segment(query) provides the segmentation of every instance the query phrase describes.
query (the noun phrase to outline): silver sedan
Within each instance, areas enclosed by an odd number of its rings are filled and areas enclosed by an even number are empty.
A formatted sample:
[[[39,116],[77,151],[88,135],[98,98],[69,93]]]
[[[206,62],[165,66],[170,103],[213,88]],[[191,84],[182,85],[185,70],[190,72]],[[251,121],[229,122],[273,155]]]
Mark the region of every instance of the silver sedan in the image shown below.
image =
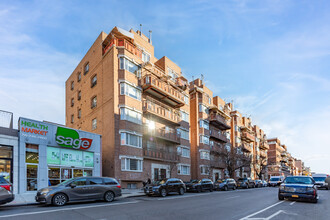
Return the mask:
[[[38,190],[35,200],[40,203],[51,204],[58,206],[62,206],[69,202],[79,201],[96,200],[103,200],[107,202],[112,202],[116,197],[121,196],[121,187],[117,180],[113,178],[101,177],[80,177],[67,180],[55,186],[48,187]]]

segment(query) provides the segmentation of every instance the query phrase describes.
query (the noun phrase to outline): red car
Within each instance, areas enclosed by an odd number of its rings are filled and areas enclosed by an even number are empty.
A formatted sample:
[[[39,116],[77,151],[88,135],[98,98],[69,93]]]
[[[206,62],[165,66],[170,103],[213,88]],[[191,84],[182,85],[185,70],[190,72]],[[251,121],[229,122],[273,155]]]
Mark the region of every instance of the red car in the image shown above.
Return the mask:
[[[12,185],[2,176],[0,176],[0,187],[4,188],[9,191],[13,190],[12,189]]]

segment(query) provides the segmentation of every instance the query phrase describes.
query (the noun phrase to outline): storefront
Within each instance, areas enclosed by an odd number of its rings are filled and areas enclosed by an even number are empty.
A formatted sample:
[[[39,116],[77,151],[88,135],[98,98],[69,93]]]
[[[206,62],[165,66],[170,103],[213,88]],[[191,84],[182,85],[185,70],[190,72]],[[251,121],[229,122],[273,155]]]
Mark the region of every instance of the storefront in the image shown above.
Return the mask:
[[[31,191],[35,191],[41,188],[58,184],[68,179],[83,176],[101,176],[101,137],[100,135],[64,127],[55,124],[37,121],[20,117],[19,125],[19,193],[23,193]]]

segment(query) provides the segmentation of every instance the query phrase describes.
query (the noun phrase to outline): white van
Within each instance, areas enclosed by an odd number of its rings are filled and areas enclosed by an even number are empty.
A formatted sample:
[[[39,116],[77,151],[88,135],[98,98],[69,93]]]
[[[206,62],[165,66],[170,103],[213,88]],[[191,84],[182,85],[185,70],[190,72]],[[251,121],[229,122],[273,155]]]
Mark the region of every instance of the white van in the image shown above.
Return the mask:
[[[319,188],[324,188],[328,190],[329,190],[330,187],[326,181],[325,181],[328,176],[327,174],[313,174],[312,176],[316,183],[314,184]]]
[[[284,176],[271,176],[268,183],[268,186],[278,186],[282,183],[285,178]]]

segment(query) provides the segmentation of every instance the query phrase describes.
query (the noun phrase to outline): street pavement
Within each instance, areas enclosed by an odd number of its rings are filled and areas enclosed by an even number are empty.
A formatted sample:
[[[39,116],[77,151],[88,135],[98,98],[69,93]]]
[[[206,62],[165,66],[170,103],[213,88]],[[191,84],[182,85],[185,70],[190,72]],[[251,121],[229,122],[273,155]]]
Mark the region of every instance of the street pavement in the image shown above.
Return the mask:
[[[209,220],[214,219],[233,219],[237,220],[268,219],[276,220],[293,219],[305,220],[316,219],[330,219],[330,191],[323,190],[319,190],[319,202],[316,204],[307,202],[283,201],[279,201],[277,197],[278,188],[268,188],[248,189],[230,191],[194,193],[187,193],[182,196],[178,195],[170,195],[164,198],[160,197],[147,197],[147,196],[128,198],[118,198],[113,203],[95,202],[67,204],[65,207],[59,207],[40,205],[21,206],[17,207],[5,206],[0,206],[0,220],[4,219],[12,220],[20,219],[24,220],[33,219],[44,219],[51,220],[59,219],[63,220],[68,219],[72,220],[79,219],[79,220],[92,219],[102,220],[109,219],[180,219],[205,219]]]

